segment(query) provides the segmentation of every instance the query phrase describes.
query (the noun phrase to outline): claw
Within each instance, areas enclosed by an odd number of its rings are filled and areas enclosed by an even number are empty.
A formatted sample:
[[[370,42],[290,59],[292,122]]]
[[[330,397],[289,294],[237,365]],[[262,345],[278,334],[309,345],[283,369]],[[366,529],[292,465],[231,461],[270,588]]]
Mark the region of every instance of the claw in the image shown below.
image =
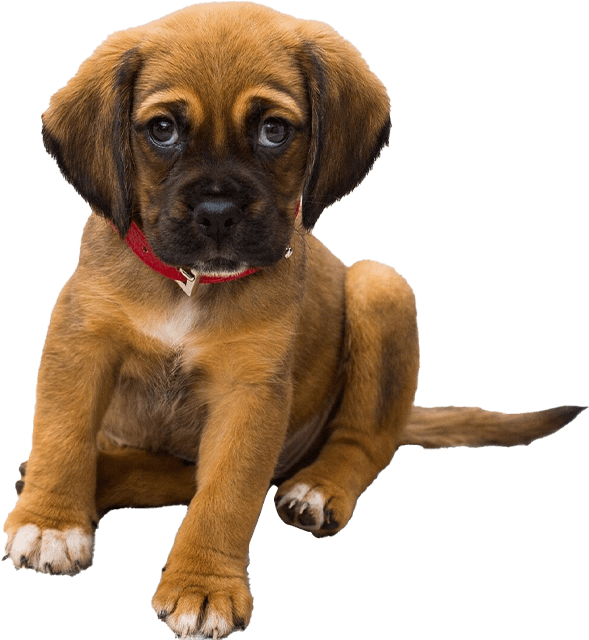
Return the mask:
[[[298,520],[301,525],[309,527],[314,527],[316,524],[316,520],[313,514],[306,509],[309,507],[309,503],[305,502],[301,510],[300,509]]]

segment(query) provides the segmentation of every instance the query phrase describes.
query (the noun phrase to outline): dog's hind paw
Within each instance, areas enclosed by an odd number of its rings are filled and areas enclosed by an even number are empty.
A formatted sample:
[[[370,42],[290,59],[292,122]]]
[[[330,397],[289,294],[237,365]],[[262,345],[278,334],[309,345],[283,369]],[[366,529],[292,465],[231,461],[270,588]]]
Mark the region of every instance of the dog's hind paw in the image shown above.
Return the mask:
[[[317,537],[333,535],[339,531],[347,522],[352,514],[354,503],[350,506],[346,496],[341,489],[326,482],[320,484],[297,481],[291,479],[280,486],[275,497],[275,504],[278,514],[285,523],[310,532]]]

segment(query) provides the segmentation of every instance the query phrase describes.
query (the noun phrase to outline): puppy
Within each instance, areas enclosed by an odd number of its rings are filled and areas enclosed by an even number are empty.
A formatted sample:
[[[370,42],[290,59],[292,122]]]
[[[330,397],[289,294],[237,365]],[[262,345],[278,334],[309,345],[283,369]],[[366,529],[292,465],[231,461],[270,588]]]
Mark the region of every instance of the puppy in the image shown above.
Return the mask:
[[[152,602],[157,614],[180,637],[223,637],[248,625],[253,610],[247,575],[249,543],[269,485],[277,485],[276,504],[281,520],[321,537],[337,533],[351,517],[357,499],[404,443],[431,447],[523,444],[554,432],[575,417],[581,408],[567,407],[513,417],[474,409],[421,409],[413,406],[419,363],[415,302],[410,287],[392,268],[368,261],[347,268],[309,233],[325,208],[358,186],[388,140],[390,125],[388,94],[354,48],[326,25],[294,19],[251,3],[196,5],[148,25],[112,35],[53,99],[43,118],[44,143],[66,177],[93,208],[83,235],[79,266],[57,300],[41,362],[32,451],[20,482],[18,503],[6,521],[7,553],[15,565],[47,573],[74,574],[91,565],[94,534],[99,519],[112,508],[189,505]]]

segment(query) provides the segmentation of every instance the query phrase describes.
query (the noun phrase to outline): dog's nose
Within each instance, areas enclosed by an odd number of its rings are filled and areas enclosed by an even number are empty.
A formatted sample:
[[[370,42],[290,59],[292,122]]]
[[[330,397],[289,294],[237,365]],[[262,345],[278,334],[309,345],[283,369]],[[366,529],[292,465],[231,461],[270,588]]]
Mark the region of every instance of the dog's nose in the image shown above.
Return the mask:
[[[205,200],[195,207],[194,212],[196,221],[206,235],[213,238],[218,238],[231,235],[244,217],[243,211],[233,202],[229,200],[217,199],[209,199]]]

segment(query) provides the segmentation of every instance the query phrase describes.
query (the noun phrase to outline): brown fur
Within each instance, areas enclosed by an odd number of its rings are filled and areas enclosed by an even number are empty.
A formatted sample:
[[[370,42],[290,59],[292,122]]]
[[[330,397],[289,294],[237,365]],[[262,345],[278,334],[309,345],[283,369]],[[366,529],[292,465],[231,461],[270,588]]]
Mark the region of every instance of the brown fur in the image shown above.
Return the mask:
[[[282,520],[320,536],[335,534],[350,520],[357,499],[403,444],[442,446],[526,443],[555,431],[579,413],[576,407],[508,417],[475,409],[413,409],[419,363],[415,304],[411,288],[392,268],[366,261],[347,268],[309,233],[323,209],[359,184],[389,137],[389,105],[385,90],[352,46],[323,24],[297,20],[252,4],[232,3],[194,6],[145,26],[112,35],[53,99],[44,119],[44,139],[64,174],[94,209],[84,232],[79,266],[55,305],[40,368],[32,453],[18,485],[20,497],[4,528],[9,536],[7,550],[16,565],[53,573],[75,573],[92,562],[90,545],[46,548],[61,538],[54,532],[76,532],[91,541],[99,517],[114,507],[189,504],[187,515],[180,528],[152,605],[176,634],[221,637],[248,624],[253,607],[247,579],[248,546],[269,485],[277,484],[276,504]],[[190,299],[172,282],[143,265],[121,240],[133,220],[142,226],[157,256],[175,266],[210,265],[217,255],[190,214],[202,200],[222,195],[247,213],[235,239],[226,242],[222,257],[262,269],[244,280],[200,286]],[[259,122],[269,115],[290,122],[290,139],[278,152],[252,145]],[[181,146],[173,152],[156,147],[147,132],[155,118],[173,118],[181,131]],[[303,213],[295,220],[294,210],[302,193]],[[291,259],[282,258],[287,244],[295,250]]]

